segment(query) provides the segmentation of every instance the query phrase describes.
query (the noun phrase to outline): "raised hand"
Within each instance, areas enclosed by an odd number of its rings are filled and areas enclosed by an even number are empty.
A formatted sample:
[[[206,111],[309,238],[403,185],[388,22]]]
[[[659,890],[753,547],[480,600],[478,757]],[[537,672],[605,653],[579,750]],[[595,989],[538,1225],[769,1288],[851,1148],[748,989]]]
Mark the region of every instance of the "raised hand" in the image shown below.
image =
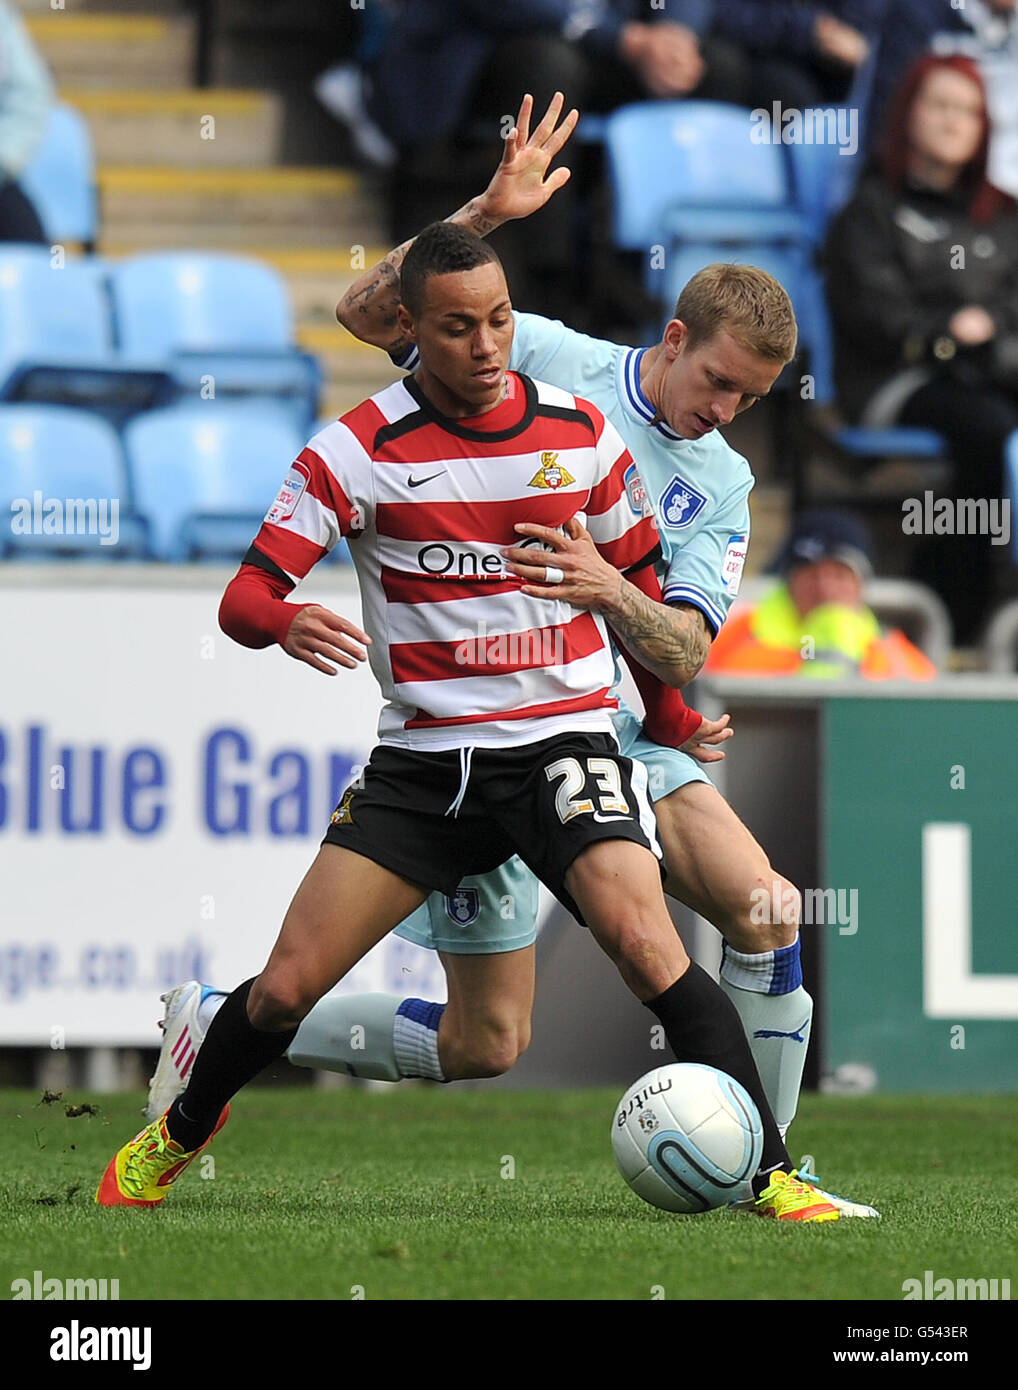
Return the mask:
[[[526,217],[544,206],[555,192],[562,188],[570,179],[570,170],[562,166],[549,174],[549,167],[573,133],[580,115],[574,107],[559,124],[564,101],[563,93],[557,91],[535,131],[529,133],[534,100],[529,93],[523,97],[516,124],[505,138],[502,158],[486,191],[477,202],[481,215],[495,224]]]

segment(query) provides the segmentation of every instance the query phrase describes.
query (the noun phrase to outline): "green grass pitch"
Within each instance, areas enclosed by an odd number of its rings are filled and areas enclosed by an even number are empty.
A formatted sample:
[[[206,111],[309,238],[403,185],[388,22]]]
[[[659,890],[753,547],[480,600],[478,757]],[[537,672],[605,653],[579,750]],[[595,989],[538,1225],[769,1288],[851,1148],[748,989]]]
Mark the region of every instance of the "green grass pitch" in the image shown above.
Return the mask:
[[[877,1205],[884,1219],[801,1227],[726,1211],[685,1218],[654,1210],[630,1193],[615,1170],[609,1138],[615,1091],[524,1093],[420,1086],[371,1091],[254,1088],[242,1094],[211,1151],[215,1165],[198,1160],[158,1210],[98,1210],[92,1201],[98,1179],[111,1154],[141,1126],[142,1096],[89,1097],[68,1092],[61,1101],[44,1105],[38,1092],[0,1091],[0,1299],[16,1278],[118,1278],[120,1299],[623,1300],[901,1299],[903,1280],[935,1276],[1008,1279],[1018,1291],[1016,1242],[1018,1097],[805,1097],[791,1137],[794,1159],[809,1151],[828,1186]],[[89,1099],[99,1114],[68,1117],[66,1104]]]

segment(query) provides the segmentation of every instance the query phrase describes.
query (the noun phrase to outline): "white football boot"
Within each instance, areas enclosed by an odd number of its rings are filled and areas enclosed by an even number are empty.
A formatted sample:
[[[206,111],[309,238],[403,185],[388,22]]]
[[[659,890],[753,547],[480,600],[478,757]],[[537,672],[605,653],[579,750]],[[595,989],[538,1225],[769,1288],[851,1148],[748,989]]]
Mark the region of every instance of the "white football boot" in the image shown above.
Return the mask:
[[[207,1031],[207,1024],[203,1026],[199,1018],[199,1007],[210,996],[224,993],[190,979],[161,996],[166,1008],[159,1026],[164,1031],[158,1063],[149,1084],[148,1101],[144,1112],[149,1121],[157,1120],[185,1088],[198,1051]]]

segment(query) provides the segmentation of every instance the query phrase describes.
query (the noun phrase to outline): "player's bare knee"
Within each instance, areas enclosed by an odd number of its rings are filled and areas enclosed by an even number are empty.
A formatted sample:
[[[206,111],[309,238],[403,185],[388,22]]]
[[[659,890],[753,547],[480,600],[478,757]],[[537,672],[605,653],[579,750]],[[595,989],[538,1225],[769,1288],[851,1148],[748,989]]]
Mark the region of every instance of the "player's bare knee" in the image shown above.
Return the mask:
[[[672,929],[667,932],[641,922],[624,923],[615,930],[608,942],[601,942],[629,988],[641,998],[654,997],[674,982],[686,961],[686,955],[677,933]]]
[[[530,1043],[529,1019],[519,1024],[482,1030],[472,1029],[468,1034],[450,1038],[444,1042],[442,1050],[443,1069],[449,1079],[486,1079],[509,1072]]]
[[[757,875],[749,892],[731,905],[728,920],[721,926],[726,939],[734,949],[746,954],[757,954],[782,948],[793,943],[799,930],[802,910],[802,898],[798,888],[782,876],[771,871]]]

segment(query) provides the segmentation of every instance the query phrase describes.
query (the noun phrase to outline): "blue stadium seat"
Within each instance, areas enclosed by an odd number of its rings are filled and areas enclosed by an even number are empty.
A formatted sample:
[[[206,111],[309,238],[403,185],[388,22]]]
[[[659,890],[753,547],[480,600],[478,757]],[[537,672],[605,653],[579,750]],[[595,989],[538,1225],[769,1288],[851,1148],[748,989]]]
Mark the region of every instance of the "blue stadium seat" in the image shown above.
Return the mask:
[[[94,153],[89,128],[83,116],[72,107],[58,103],[51,111],[46,134],[42,145],[29,165],[19,177],[19,183],[36,208],[45,232],[51,243],[80,243],[90,251],[96,242],[98,222]]]
[[[0,245],[0,401],[46,402],[95,409],[117,424],[127,415],[165,401],[173,387],[169,376],[159,368],[127,361],[114,352],[110,312],[102,274],[94,260],[71,260],[56,264],[46,248]]]
[[[307,441],[285,410],[262,404],[217,401],[193,404],[180,404],[135,417],[124,429],[124,440],[138,511],[148,519],[155,558],[173,561],[196,559],[240,561],[254,538],[285,477],[289,466]]]
[[[131,356],[170,362],[180,391],[191,398],[235,396],[272,396],[287,403],[300,427],[307,430],[314,422],[322,376],[315,358],[295,347],[292,311],[286,282],[271,266],[251,259],[216,253],[170,252],[136,256],[111,269],[115,332],[120,350]]]
[[[604,135],[614,195],[614,239],[619,248],[644,252],[680,232],[683,218],[689,218],[685,235],[717,236],[721,228],[737,229],[756,240],[801,235],[792,202],[788,168],[781,145],[753,144],[750,111],[730,104],[697,101],[647,102],[622,107],[607,119]]]
[[[753,142],[750,110],[716,102],[643,102],[620,109],[607,119],[605,141],[614,193],[614,239],[619,248],[641,253],[644,284],[669,317],[678,292],[694,272],[712,260],[735,260],[766,265],[767,246],[782,265],[804,258],[808,244],[802,216],[794,206],[788,161],[783,146]],[[657,338],[658,323],[647,327],[647,340]]]
[[[815,247],[822,246],[830,219],[839,211],[851,195],[860,172],[863,155],[843,155],[837,147],[830,144],[803,144],[786,147],[791,169],[792,194],[807,237]]]
[[[809,442],[827,446],[842,463],[869,465],[891,458],[909,460],[921,464],[944,463],[947,457],[947,443],[934,430],[917,427],[872,428],[867,426],[832,423],[825,416],[837,406],[833,369],[832,329],[822,276],[812,265],[807,266],[793,296],[798,324],[802,370],[810,374],[810,394],[801,398],[804,408],[796,454],[792,461],[794,502],[797,508],[818,500],[809,490]],[[839,503],[865,504],[853,493],[843,497],[822,499],[830,505]]]
[[[0,514],[4,519],[0,535],[0,554],[5,558],[55,559],[63,557],[105,560],[146,557],[148,531],[130,508],[122,449],[116,431],[100,417],[64,406],[0,404]]]

